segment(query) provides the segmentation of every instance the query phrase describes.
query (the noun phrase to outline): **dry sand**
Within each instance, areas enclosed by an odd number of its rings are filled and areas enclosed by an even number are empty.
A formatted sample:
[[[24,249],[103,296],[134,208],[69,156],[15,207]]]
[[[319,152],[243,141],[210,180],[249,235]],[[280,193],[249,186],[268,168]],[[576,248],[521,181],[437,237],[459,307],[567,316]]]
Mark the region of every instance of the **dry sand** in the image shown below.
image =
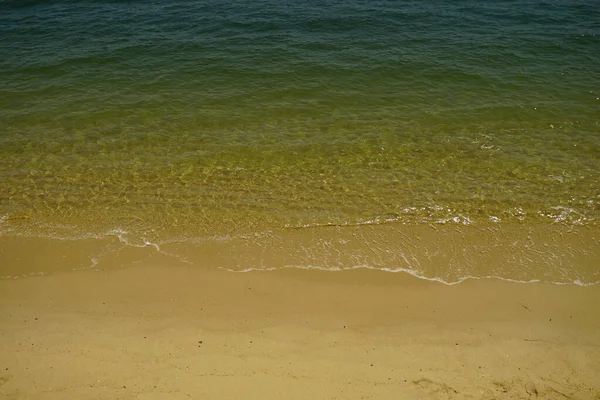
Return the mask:
[[[401,274],[364,270],[341,272],[294,270],[242,273],[193,269],[171,265],[157,255],[140,264],[107,271],[64,272],[46,276],[0,281],[0,397],[8,399],[446,399],[600,399],[600,286],[586,287],[511,283],[491,280],[469,281],[451,287]]]

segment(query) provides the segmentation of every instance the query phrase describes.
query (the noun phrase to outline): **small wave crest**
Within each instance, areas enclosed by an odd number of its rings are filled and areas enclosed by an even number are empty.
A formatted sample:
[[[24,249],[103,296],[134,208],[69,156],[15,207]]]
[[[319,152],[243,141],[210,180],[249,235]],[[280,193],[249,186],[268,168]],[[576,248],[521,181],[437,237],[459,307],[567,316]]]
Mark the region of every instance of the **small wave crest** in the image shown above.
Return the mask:
[[[466,217],[459,216],[427,224],[409,224],[394,217],[365,220],[356,223],[295,225],[276,230],[261,232],[161,238],[151,234],[139,234],[123,228],[114,228],[98,233],[63,224],[47,235],[41,230],[30,232],[11,232],[4,230],[0,235],[0,240],[9,251],[2,255],[2,265],[7,265],[0,275],[10,277],[69,269],[105,269],[143,262],[154,256],[165,256],[164,263],[177,263],[200,268],[214,268],[238,272],[264,271],[291,268],[336,271],[367,269],[409,274],[418,278],[453,285],[472,279],[497,279],[524,283],[541,282],[584,286],[599,283],[600,275],[596,265],[600,255],[600,232],[594,226],[508,224],[495,217],[483,225]],[[33,247],[39,255],[27,255]],[[0,217],[0,227],[7,220]]]
[[[246,273],[270,271],[274,271],[284,269],[289,269],[310,270],[332,272],[340,272],[364,269],[369,270],[382,271],[392,273],[404,273],[422,280],[440,283],[445,285],[452,286],[462,283],[469,280],[498,280],[507,282],[524,284],[539,283],[544,283],[562,285],[573,285],[585,287],[600,284],[600,280],[593,282],[583,282],[578,279],[568,282],[543,281],[539,279],[522,280],[514,279],[498,276],[465,276],[453,281],[448,281],[438,277],[432,277],[424,276],[414,270],[403,268],[379,268],[366,265],[360,265],[342,268],[336,267],[331,268],[309,265],[287,265],[278,268],[274,267],[266,268],[256,267],[241,269],[241,270],[226,268],[219,268],[223,270],[234,273]]]

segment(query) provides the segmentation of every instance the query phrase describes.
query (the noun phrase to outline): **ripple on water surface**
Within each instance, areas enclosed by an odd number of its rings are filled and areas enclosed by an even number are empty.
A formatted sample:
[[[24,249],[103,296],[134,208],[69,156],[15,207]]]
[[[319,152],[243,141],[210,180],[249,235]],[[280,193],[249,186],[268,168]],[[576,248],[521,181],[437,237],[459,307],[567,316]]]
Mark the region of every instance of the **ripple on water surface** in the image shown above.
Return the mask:
[[[207,3],[180,0],[168,3],[155,1],[1,2],[0,7],[0,76],[0,230],[2,237],[109,238],[124,246],[112,233],[125,231],[129,246],[174,246],[187,255],[186,245],[219,237],[261,237],[260,245],[286,248],[268,264],[342,268],[362,266],[415,271],[417,275],[453,282],[470,275],[564,282],[596,280],[590,260],[597,256],[600,209],[600,124],[598,118],[600,70],[600,12],[594,1],[554,1],[541,8],[534,3],[517,0],[503,3],[354,1],[292,4],[268,0]],[[507,236],[481,234],[488,243],[464,242],[467,259],[459,250],[439,250],[438,254],[456,254],[427,263],[434,249],[416,255],[417,265],[399,257],[400,245],[376,248],[369,244],[392,226],[401,226],[417,249],[417,236],[461,244],[453,229],[515,233],[519,244],[538,234],[546,238],[513,249]],[[325,248],[296,259],[303,239],[287,236],[293,227],[305,227],[325,244],[367,225],[376,230],[361,243],[355,257],[336,264]],[[234,269],[263,268],[262,264],[215,260],[214,265]],[[501,244],[511,257],[498,255],[510,268],[484,262]],[[581,249],[562,237],[563,232],[586,232]],[[243,246],[233,239],[226,246],[242,255]],[[264,239],[268,233],[283,238],[284,245]],[[445,235],[416,232],[412,229],[432,229]],[[355,254],[337,243],[332,249]],[[318,242],[301,245],[319,250]]]

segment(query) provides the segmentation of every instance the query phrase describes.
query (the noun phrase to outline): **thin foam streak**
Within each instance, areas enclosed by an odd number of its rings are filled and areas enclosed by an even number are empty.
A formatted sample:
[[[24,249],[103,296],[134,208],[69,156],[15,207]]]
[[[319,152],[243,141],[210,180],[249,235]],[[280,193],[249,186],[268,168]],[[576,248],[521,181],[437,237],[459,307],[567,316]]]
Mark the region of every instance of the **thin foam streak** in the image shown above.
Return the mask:
[[[515,283],[525,284],[538,283],[546,283],[560,285],[575,285],[585,287],[592,286],[600,284],[600,280],[595,282],[585,283],[578,279],[570,282],[553,282],[555,281],[546,282],[539,279],[523,280],[513,279],[490,275],[480,277],[472,276],[465,276],[460,278],[456,281],[447,281],[438,277],[427,277],[419,274],[413,270],[402,268],[395,269],[389,268],[377,268],[365,265],[360,265],[344,268],[336,267],[326,268],[328,267],[311,266],[287,265],[280,268],[275,267],[263,268],[247,268],[239,270],[228,268],[219,268],[219,269],[235,273],[244,273],[255,272],[272,271],[282,269],[291,269],[314,270],[333,272],[340,272],[359,269],[365,269],[395,273],[405,273],[420,279],[436,282],[449,286],[453,286],[469,280],[479,280],[492,279]]]

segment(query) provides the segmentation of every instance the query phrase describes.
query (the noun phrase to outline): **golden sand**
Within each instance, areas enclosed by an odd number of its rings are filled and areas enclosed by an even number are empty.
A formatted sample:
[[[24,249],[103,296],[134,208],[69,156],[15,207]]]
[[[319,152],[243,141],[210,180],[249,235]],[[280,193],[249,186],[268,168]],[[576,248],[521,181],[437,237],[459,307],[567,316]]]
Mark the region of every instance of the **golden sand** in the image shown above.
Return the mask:
[[[52,275],[0,281],[0,397],[8,399],[359,399],[600,399],[600,286],[585,287],[542,284],[519,284],[492,280],[468,281],[451,287],[401,274],[363,270],[339,272],[292,270],[239,273],[175,266],[158,254],[143,263],[105,271],[60,272]]]

